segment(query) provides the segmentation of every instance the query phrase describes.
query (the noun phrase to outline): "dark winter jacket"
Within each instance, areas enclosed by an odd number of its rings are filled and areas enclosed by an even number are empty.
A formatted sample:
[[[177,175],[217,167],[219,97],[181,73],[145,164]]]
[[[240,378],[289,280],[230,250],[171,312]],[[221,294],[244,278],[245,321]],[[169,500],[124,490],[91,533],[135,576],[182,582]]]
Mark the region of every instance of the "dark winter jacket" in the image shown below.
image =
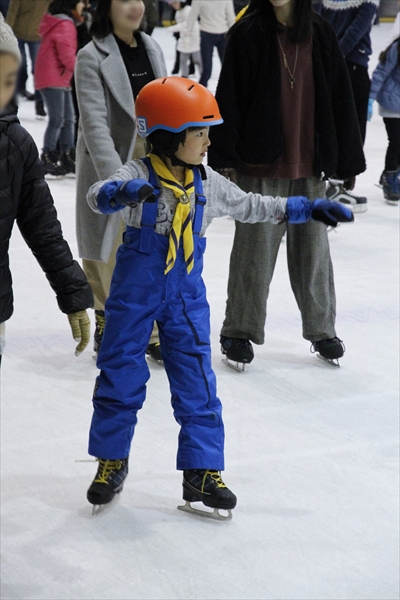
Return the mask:
[[[0,116],[0,323],[9,319],[13,311],[12,279],[9,264],[9,242],[15,219],[21,233],[47,277],[52,288],[56,294],[59,307],[63,313],[69,314],[93,306],[93,297],[91,289],[79,264],[73,260],[68,244],[63,238],[61,227],[48,186],[44,179],[37,149],[31,136],[20,124],[17,116]]]
[[[343,55],[348,62],[352,62],[367,67],[370,56],[372,52],[370,34],[371,28],[376,17],[379,0],[323,0],[314,7],[323,17],[327,19],[332,26],[337,36]]]
[[[270,30],[263,30],[258,21],[248,26],[244,20],[230,36],[216,94],[224,123],[211,129],[211,145],[209,151],[209,163],[212,168],[235,168],[240,170],[244,163],[252,165],[264,165],[273,163],[283,155],[283,141],[280,117],[281,76],[278,42],[273,23]],[[355,176],[365,170],[365,161],[349,75],[334,32],[329,24],[316,13],[313,18],[313,48],[312,52],[315,87],[315,121],[314,170],[317,177],[326,178],[335,176],[345,179]]]
[[[397,39],[391,46],[387,53],[385,63],[380,62],[374,71],[371,83],[370,97],[376,101],[387,110],[392,111],[396,113],[400,113],[400,75],[399,52],[399,42]]]

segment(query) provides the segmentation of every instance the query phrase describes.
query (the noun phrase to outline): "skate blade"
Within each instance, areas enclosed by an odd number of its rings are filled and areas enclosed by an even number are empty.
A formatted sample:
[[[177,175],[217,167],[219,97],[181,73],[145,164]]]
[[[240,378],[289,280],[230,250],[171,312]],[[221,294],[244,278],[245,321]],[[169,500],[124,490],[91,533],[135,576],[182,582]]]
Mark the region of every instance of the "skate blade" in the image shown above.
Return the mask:
[[[92,508],[92,516],[94,516],[101,513],[107,505],[108,504],[105,504],[101,505],[93,505]]]
[[[336,368],[340,368],[341,365],[340,364],[339,359],[328,359],[322,356],[318,353],[316,355],[319,359],[332,366]]]
[[[390,205],[395,206],[399,206],[400,204],[400,199],[396,200],[386,199],[386,202]]]
[[[245,371],[246,364],[232,361],[231,361],[226,357],[222,359],[223,364],[224,364],[230,368],[240,373],[244,373]]]
[[[232,519],[232,513],[230,509],[222,509],[214,508],[212,512],[207,511],[194,508],[191,506],[190,502],[186,501],[184,505],[181,505],[177,507],[178,510],[199,516],[203,518],[207,518],[220,521],[226,521]],[[221,509],[228,514],[226,515],[220,513]]]

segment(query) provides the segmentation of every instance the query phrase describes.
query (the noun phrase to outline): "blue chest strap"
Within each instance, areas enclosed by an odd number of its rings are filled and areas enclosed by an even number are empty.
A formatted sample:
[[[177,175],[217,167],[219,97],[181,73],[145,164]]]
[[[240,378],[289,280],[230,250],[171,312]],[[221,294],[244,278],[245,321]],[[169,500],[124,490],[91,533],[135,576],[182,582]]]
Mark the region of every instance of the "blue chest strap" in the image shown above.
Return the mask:
[[[149,182],[154,188],[157,201],[152,203],[144,203],[142,215],[141,230],[140,251],[149,254],[153,246],[152,234],[153,235],[157,219],[158,209],[158,199],[161,191],[157,177],[155,172],[148,157],[141,159],[149,170]],[[204,195],[202,179],[200,170],[194,166],[193,172],[194,174],[194,182],[196,198],[194,218],[193,221],[193,232],[194,236],[198,236],[201,231],[203,220],[204,208],[207,201]]]

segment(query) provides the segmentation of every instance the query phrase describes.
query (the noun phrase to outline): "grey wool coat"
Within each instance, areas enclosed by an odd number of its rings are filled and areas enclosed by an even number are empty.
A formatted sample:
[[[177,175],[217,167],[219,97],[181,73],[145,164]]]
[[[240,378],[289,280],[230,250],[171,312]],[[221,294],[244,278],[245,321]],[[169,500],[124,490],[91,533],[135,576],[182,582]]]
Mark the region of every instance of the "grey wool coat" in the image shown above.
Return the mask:
[[[103,38],[95,38],[78,53],[75,71],[75,76],[80,118],[76,155],[77,179],[76,225],[79,256],[84,259],[107,262],[117,236],[120,220],[120,214],[102,215],[93,212],[87,202],[87,194],[90,187],[99,180],[105,180],[115,172],[132,157],[137,134],[136,127],[133,93],[125,66],[113,33]],[[167,76],[167,71],[162,50],[158,44],[148,35],[140,33],[156,78]]]

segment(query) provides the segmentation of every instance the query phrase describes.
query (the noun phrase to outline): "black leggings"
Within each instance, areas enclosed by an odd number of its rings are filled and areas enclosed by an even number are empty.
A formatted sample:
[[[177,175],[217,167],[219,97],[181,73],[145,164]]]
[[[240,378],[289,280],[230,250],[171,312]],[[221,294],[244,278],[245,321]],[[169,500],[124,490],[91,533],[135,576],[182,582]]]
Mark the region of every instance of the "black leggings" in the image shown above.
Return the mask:
[[[370,90],[370,80],[367,67],[354,63],[346,61],[347,66],[352,86],[358,121],[363,144],[364,144],[366,135],[366,128],[369,96]]]
[[[400,168],[400,118],[383,118],[387,133],[388,137],[389,143],[387,150],[385,161],[385,170],[390,171],[395,171]]]

